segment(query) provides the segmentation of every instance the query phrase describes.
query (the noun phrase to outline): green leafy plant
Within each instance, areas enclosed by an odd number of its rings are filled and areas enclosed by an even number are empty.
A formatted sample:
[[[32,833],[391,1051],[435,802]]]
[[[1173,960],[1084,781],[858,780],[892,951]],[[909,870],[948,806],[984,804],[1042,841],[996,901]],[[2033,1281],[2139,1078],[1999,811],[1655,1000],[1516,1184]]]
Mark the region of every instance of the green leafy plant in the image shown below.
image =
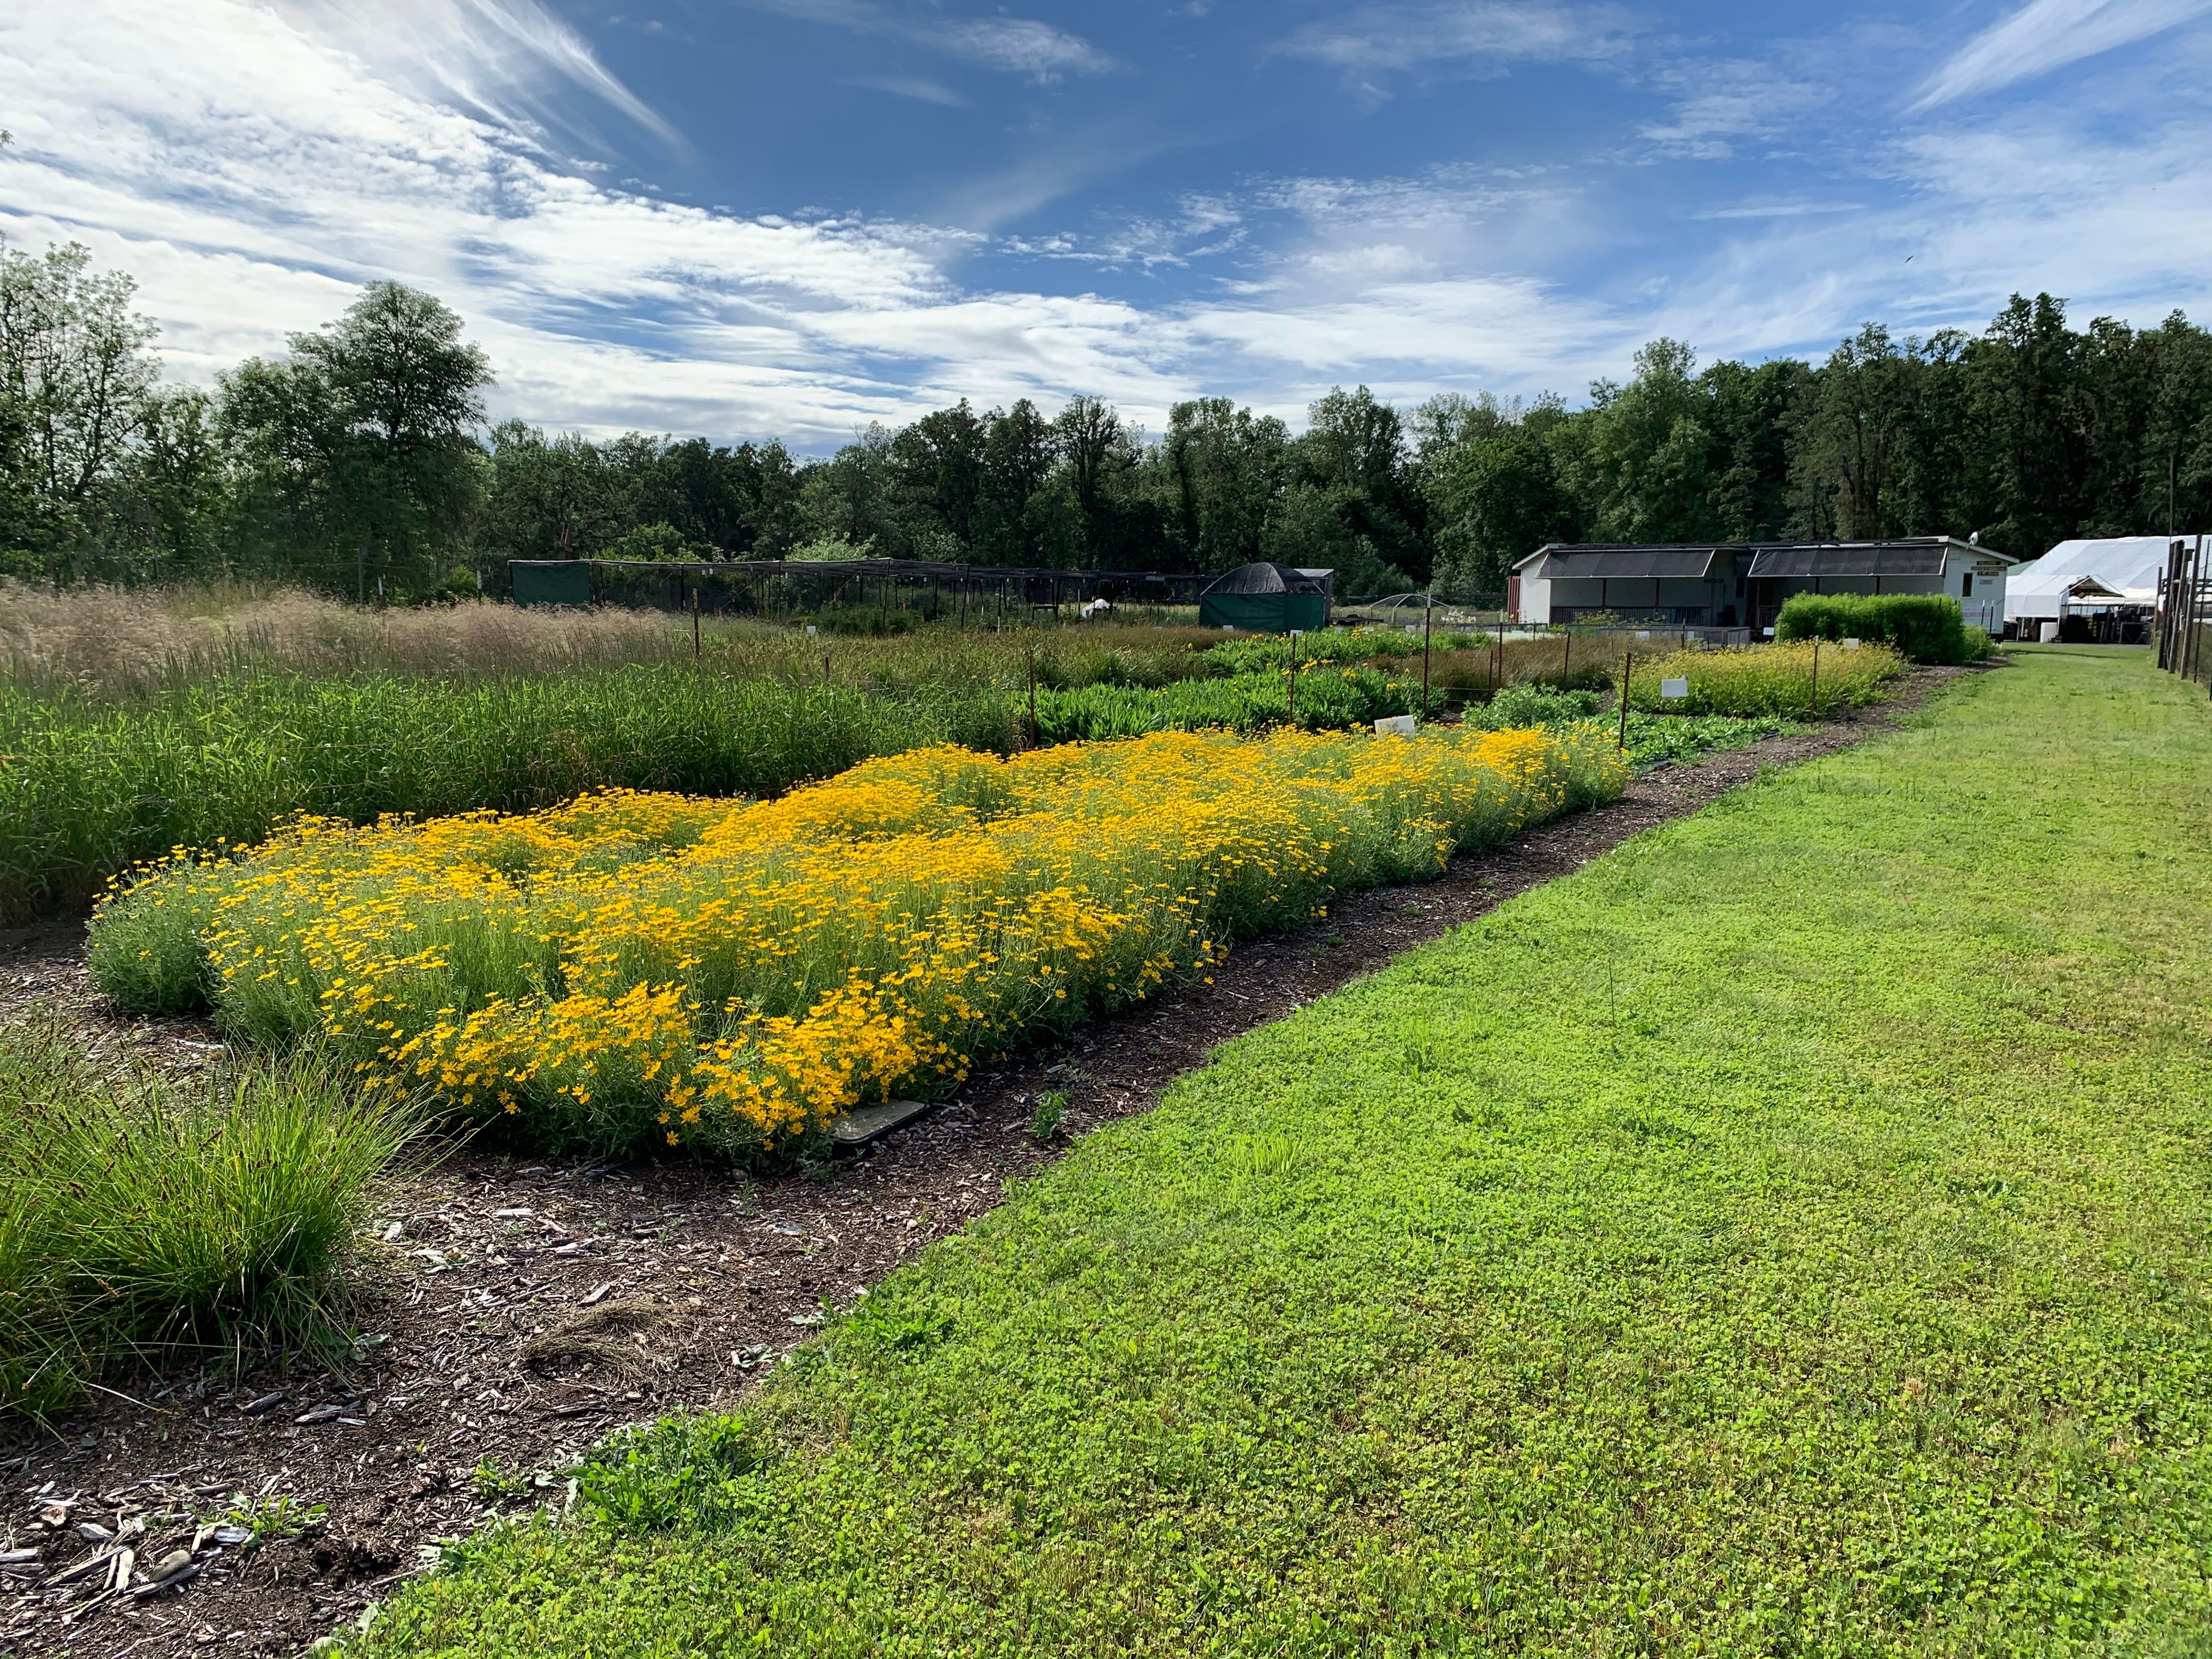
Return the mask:
[[[267,1543],[301,1535],[326,1517],[327,1505],[319,1503],[309,1504],[291,1494],[249,1498],[203,1517],[209,1522],[246,1528],[252,1535],[243,1547],[256,1548]]]
[[[743,1507],[746,1480],[764,1467],[769,1455],[746,1419],[738,1415],[701,1413],[621,1431],[587,1455],[574,1472],[580,1504],[605,1523],[628,1531],[712,1530],[727,1523]]]
[[[1040,1143],[1048,1141],[1060,1133],[1063,1126],[1068,1103],[1066,1095],[1059,1091],[1048,1091],[1040,1096],[1027,1130],[1030,1138]]]
[[[499,1507],[520,1503],[531,1498],[539,1489],[537,1472],[508,1469],[489,1457],[482,1460],[471,1474],[472,1486],[479,1503],[487,1507]]]

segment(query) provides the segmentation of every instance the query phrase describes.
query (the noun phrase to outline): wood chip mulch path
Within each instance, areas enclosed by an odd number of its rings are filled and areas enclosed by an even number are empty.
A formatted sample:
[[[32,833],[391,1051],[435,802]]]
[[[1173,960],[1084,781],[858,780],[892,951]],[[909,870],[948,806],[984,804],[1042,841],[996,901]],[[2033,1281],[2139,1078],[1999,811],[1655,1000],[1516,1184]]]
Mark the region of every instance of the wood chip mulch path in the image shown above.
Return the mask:
[[[1665,821],[1689,813],[1761,773],[1857,743],[1958,671],[1921,670],[1900,697],[1809,732],[1643,774],[1619,803],[1541,826],[1501,849],[1460,857],[1433,883],[1364,892],[1336,903],[1322,928],[1241,946],[1213,977],[1086,1026],[1069,1042],[979,1071],[954,1100],[857,1155],[759,1177],[671,1163],[589,1164],[465,1147],[391,1185],[377,1212],[380,1242],[357,1269],[356,1321],[369,1344],[334,1363],[107,1378],[112,1389],[60,1423],[0,1438],[0,1656],[161,1659],[190,1655],[294,1656],[361,1613],[492,1516],[560,1500],[556,1474],[613,1428],[685,1408],[727,1407],[835,1310],[996,1202],[1006,1181],[1034,1176],[1089,1129],[1150,1108],[1218,1043],[1284,1014]],[[202,1022],[132,1020],[106,1008],[86,979],[81,922],[0,933],[0,1006],[46,1003],[81,1024],[89,1047],[182,1068],[222,1053],[221,1034]],[[1068,1099],[1063,1132],[1042,1145],[1029,1133],[1042,1094]],[[246,1547],[238,1522],[277,1516],[274,1534]],[[166,1562],[178,1575],[149,1589]]]

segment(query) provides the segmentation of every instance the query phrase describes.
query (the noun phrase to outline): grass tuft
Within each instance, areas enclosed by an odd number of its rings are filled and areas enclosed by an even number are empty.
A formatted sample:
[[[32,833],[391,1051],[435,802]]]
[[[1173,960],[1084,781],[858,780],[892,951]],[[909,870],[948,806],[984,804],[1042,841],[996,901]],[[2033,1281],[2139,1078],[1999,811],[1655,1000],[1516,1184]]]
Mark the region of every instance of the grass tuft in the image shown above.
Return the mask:
[[[351,1249],[374,1182],[410,1139],[408,1109],[356,1101],[310,1055],[251,1063],[234,1072],[185,1079],[100,1071],[82,1056],[74,1033],[52,1015],[0,1024],[0,1406],[43,1415],[65,1407],[107,1369],[179,1353],[244,1355],[295,1348],[330,1332],[342,1311],[338,1268]]]

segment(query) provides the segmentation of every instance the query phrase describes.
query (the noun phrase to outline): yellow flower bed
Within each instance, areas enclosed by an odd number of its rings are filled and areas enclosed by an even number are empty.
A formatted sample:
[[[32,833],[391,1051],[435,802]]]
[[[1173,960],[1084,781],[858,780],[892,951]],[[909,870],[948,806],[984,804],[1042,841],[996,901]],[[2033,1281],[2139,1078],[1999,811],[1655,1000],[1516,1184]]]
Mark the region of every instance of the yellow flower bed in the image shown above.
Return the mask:
[[[94,969],[109,992],[134,1006],[179,1006],[192,986],[230,1028],[272,1042],[315,1035],[349,1051],[380,1087],[429,1089],[463,1114],[520,1114],[548,1139],[616,1146],[641,1137],[738,1151],[787,1139],[867,1099],[945,1088],[1024,1032],[1127,1002],[1218,961],[1231,938],[1304,920],[1347,887],[1434,875],[1457,845],[1494,841],[1562,809],[1617,795],[1626,769],[1600,732],[1431,732],[1413,739],[1283,733],[1262,739],[1176,732],[1000,757],[942,747],[877,761],[766,804],[610,792],[530,816],[483,814],[365,829],[307,819],[233,860],[174,860],[105,904],[94,924]]]

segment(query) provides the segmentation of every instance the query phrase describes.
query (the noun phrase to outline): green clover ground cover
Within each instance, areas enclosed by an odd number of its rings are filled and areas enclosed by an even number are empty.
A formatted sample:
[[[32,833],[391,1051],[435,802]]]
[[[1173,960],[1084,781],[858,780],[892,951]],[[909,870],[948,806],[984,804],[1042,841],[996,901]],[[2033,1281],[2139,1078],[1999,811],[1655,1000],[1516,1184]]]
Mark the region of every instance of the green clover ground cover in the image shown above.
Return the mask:
[[[2212,1646],[2212,709],[2135,654],[2067,651],[1973,678],[1893,732],[1724,799],[1224,1049],[1150,1115],[1113,1126],[890,1282],[777,1376],[744,1420],[666,1426],[599,1458],[574,1521],[495,1531],[405,1595],[357,1646],[371,1655],[2197,1654]]]

